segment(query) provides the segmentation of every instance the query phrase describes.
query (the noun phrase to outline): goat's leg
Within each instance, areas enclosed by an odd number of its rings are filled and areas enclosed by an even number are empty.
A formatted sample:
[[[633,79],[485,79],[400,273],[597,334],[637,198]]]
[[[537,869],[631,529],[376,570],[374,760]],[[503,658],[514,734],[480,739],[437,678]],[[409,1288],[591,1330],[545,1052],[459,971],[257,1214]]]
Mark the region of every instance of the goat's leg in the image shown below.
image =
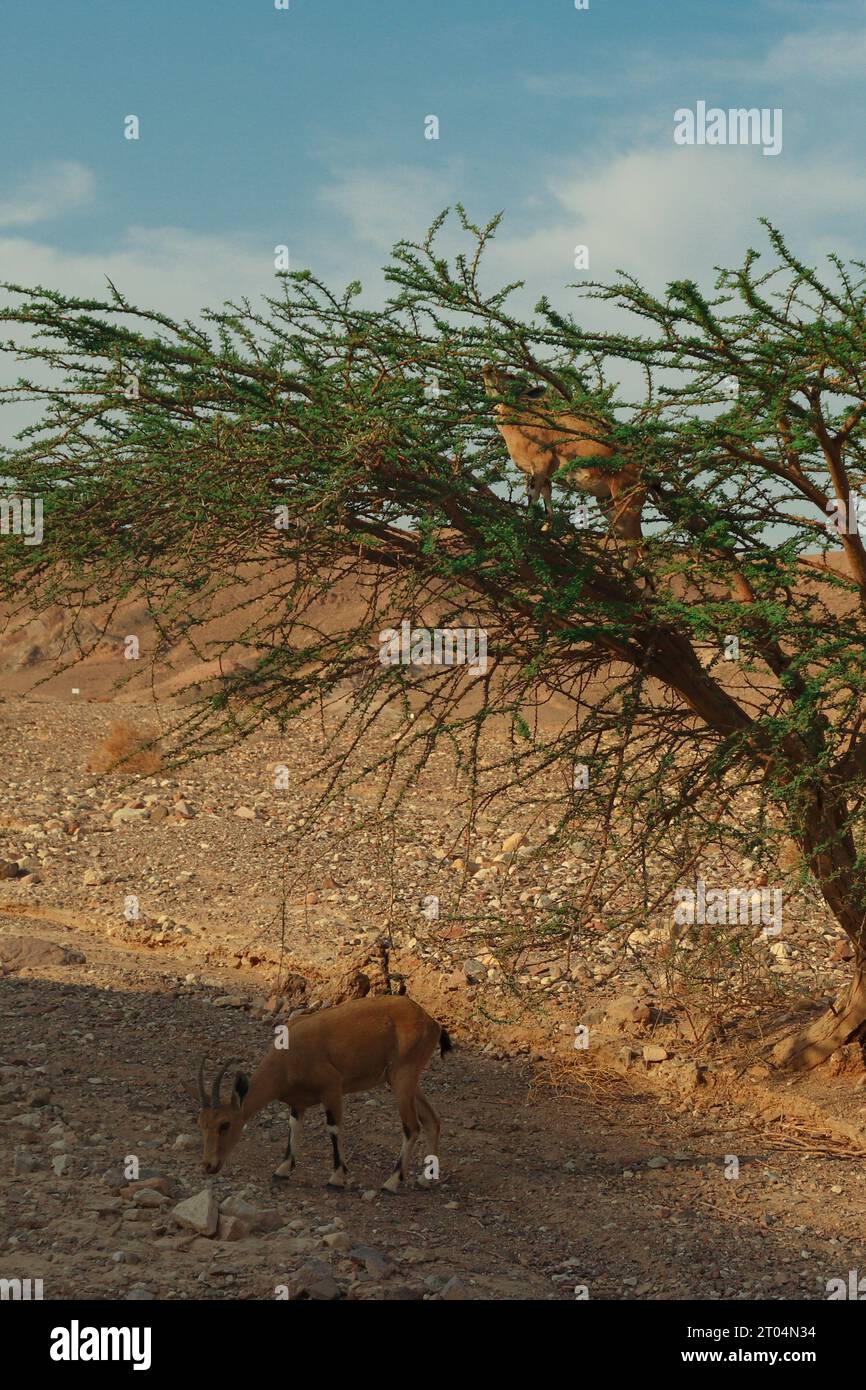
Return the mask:
[[[325,1106],[325,1116],[328,1133],[331,1139],[333,1159],[333,1170],[327,1185],[333,1187],[345,1187],[348,1169],[343,1158],[340,1143],[339,1129],[342,1118],[342,1096],[331,1097]]]
[[[543,525],[542,530],[546,531],[550,529],[554,518],[554,514],[552,502],[552,485],[550,477],[543,482],[541,489],[541,494],[545,509],[546,515],[546,520]]]
[[[409,1175],[411,1160],[420,1129],[417,1105],[417,1071],[410,1074],[392,1079],[392,1088],[397,1101],[403,1126],[403,1140],[395,1169],[382,1186],[382,1190],[393,1194],[397,1192],[400,1184],[406,1182]]]
[[[610,479],[611,502],[610,525],[611,534],[632,544],[633,551],[643,539],[641,521],[642,512],[646,501],[646,489],[632,478],[621,480],[615,476]]]
[[[416,1104],[421,1124],[424,1130],[427,1144],[427,1150],[424,1160],[425,1169],[424,1177],[427,1182],[438,1182],[439,1172],[438,1151],[441,1126],[438,1115],[420,1088],[416,1094]]]
[[[298,1153],[298,1141],[301,1123],[304,1112],[293,1105],[290,1109],[289,1132],[289,1137],[283,1162],[278,1166],[273,1175],[273,1181],[286,1181],[291,1175],[295,1167]]]

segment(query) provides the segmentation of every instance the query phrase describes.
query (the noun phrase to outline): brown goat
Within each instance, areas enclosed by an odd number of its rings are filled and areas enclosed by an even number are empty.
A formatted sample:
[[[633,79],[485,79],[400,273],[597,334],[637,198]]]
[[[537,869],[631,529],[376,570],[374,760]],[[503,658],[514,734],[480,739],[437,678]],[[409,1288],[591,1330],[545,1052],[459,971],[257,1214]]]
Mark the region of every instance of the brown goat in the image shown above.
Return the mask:
[[[296,1165],[298,1131],[306,1109],[322,1104],[333,1149],[333,1171],[328,1185],[343,1187],[348,1170],[341,1151],[339,1134],[344,1095],[371,1090],[385,1081],[394,1092],[403,1125],[403,1141],[396,1167],[382,1187],[393,1194],[408,1177],[413,1150],[422,1126],[428,1141],[430,1157],[436,1158],[433,1176],[438,1176],[438,1146],[440,1127],[438,1116],[419,1088],[419,1078],[438,1044],[443,1056],[452,1046],[446,1030],[409,997],[377,995],[291,1018],[282,1037],[277,1038],[250,1079],[241,1071],[235,1077],[229,1102],[220,1102],[220,1085],[233,1060],[220,1068],[208,1097],[204,1082],[204,1059],[200,1066],[198,1080],[201,1109],[197,1120],[204,1136],[202,1167],[209,1175],[219,1172],[252,1117],[275,1099],[290,1107],[289,1138],[284,1160],[273,1173],[276,1180],[287,1179]]]
[[[498,417],[497,426],[512,460],[526,476],[528,506],[543,499],[548,521],[552,520],[552,477],[562,466],[576,459],[612,457],[615,451],[599,439],[603,426],[568,412],[555,412],[539,403],[548,388],[541,386],[528,386],[496,367],[483,368],[482,376],[487,394],[497,399],[494,409]],[[611,534],[635,544],[642,539],[641,516],[647,493],[630,463],[616,473],[592,466],[569,470],[565,481],[598,500],[606,517]]]

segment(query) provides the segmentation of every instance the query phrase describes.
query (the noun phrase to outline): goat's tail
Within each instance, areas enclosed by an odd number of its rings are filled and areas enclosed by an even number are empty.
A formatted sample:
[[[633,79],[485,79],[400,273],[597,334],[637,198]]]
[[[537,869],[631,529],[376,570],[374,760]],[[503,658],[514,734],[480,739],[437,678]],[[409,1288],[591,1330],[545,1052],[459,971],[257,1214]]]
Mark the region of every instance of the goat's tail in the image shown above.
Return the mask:
[[[446,1053],[453,1051],[453,1044],[446,1029],[443,1026],[441,1029],[439,1043],[440,1055],[444,1057]]]

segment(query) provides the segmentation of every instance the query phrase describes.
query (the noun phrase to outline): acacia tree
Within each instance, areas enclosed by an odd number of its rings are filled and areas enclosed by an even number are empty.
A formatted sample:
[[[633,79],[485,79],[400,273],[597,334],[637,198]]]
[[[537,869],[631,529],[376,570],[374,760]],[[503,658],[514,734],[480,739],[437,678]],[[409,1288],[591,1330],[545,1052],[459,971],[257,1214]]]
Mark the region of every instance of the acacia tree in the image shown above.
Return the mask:
[[[281,728],[348,682],[355,695],[346,721],[362,734],[395,709],[408,717],[405,736],[373,760],[388,764],[395,801],[437,747],[450,747],[479,799],[580,764],[590,771],[585,789],[564,775],[554,811],[562,835],[581,827],[628,867],[643,863],[649,845],[665,852],[674,881],[694,860],[694,837],[727,836],[770,858],[783,836],[801,848],[800,891],[817,891],[854,946],[853,981],[836,1008],[778,1050],[779,1061],[809,1067],[866,1030],[866,878],[860,831],[866,774],[866,550],[851,514],[864,477],[866,267],[831,257],[826,281],[791,253],[777,230],[765,224],[774,260],[766,270],[750,250],[741,269],[720,271],[711,296],[690,281],[673,282],[659,298],[628,277],[578,290],[642,321],[641,331],[585,331],[573,316],[543,299],[528,322],[508,308],[515,285],[485,289],[482,258],[499,220],[478,228],[457,208],[465,249],[449,260],[440,251],[445,213],[420,244],[398,243],[386,273],[394,291],[383,307],[365,308],[356,282],[337,295],[309,272],[289,274],[260,308],[244,300],[185,323],[131,304],[112,285],[104,302],[6,284],[7,351],[40,367],[2,394],[41,412],[0,461],[12,494],[42,499],[45,537],[38,547],[6,535],[0,548],[0,579],[8,620],[61,603],[71,616],[142,593],[158,630],[158,655],[184,640],[200,644],[209,617],[230,607],[238,619],[230,643],[248,654],[187,710],[175,729],[178,758],[213,752],[274,720]],[[481,368],[492,360],[549,389],[545,409],[577,402],[615,452],[607,468],[635,461],[649,490],[642,549],[632,566],[601,523],[583,527],[563,486],[551,528],[526,508],[481,385]],[[474,627],[487,633],[488,669],[472,683],[465,667],[382,664],[376,634],[435,615],[439,627]],[[534,717],[553,691],[571,700],[576,718],[550,739]],[[330,788],[361,769],[337,743],[318,769]],[[349,582],[362,603],[348,622],[323,609]],[[737,797],[750,787],[758,809],[738,821]],[[237,589],[253,572],[259,577],[255,607]],[[736,636],[740,660],[725,661]]]

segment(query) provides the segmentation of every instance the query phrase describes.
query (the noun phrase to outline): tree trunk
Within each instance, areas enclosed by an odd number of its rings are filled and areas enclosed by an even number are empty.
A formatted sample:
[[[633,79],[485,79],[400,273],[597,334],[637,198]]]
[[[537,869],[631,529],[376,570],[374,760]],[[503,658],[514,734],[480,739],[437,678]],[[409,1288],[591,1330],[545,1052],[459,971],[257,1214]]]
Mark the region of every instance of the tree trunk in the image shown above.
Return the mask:
[[[847,819],[847,807],[838,799],[828,799],[821,787],[814,789],[812,803],[807,812],[801,843],[810,867],[828,905],[853,944],[855,951],[853,980],[829,1011],[815,1020],[802,1031],[782,1040],[772,1052],[776,1065],[799,1071],[811,1069],[825,1060],[840,1047],[858,1037],[866,1036],[866,890],[862,870],[856,866],[856,847]]]
[[[773,1051],[773,1059],[777,1065],[796,1071],[808,1070],[820,1064],[840,1047],[866,1032],[866,972],[860,963],[856,968],[850,985],[828,1012],[822,1015],[801,1032],[782,1040]]]

